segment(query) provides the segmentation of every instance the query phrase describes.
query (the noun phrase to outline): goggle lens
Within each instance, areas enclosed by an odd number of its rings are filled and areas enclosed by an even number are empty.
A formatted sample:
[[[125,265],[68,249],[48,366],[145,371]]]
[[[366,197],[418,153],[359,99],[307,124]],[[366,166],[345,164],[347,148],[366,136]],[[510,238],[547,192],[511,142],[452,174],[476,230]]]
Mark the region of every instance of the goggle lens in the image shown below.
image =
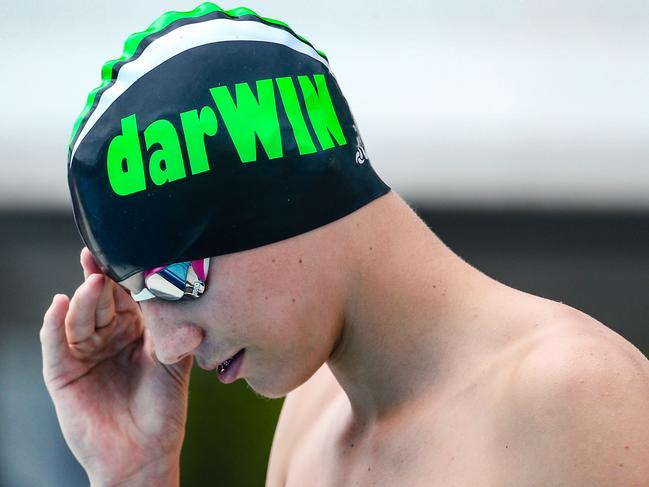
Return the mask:
[[[209,265],[209,258],[187,262],[177,263],[152,269],[144,272],[144,289],[138,293],[131,293],[135,301],[140,301],[155,298],[172,301],[195,299],[204,293]]]

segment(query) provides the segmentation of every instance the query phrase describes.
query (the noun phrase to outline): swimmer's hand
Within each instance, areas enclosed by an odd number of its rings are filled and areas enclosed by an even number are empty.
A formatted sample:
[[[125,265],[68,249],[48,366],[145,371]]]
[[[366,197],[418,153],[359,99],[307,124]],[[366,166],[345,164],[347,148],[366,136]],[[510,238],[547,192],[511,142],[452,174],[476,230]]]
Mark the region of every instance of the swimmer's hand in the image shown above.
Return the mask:
[[[84,248],[81,253],[85,282],[79,286],[71,300],[66,295],[56,295],[45,315],[40,335],[42,347],[44,380],[54,403],[63,434],[71,450],[88,474],[92,485],[178,485],[179,459],[186,419],[188,385],[192,359],[188,357],[173,365],[163,365],[154,356],[151,338],[144,326],[142,313],[129,294],[99,270],[88,250]]]

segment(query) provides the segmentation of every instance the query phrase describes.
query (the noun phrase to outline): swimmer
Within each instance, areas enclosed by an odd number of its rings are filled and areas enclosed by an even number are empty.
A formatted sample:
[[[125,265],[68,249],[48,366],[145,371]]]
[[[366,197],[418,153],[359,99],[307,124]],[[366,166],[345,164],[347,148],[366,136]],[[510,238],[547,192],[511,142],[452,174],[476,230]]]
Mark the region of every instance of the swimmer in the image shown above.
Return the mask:
[[[603,324],[571,307],[510,288],[472,267],[449,249],[373,170],[370,157],[325,54],[284,24],[242,8],[226,11],[206,2],[189,13],[170,12],[127,40],[122,58],[104,65],[102,84],[92,92],[73,129],[69,147],[68,177],[76,222],[85,245],[80,257],[85,279],[71,298],[55,294],[41,328],[44,377],[65,439],[94,486],[177,486],[185,427],[190,369],[194,361],[226,384],[242,378],[260,395],[286,398],[273,441],[266,482],[267,487],[342,486],[649,486],[649,362],[635,347]]]

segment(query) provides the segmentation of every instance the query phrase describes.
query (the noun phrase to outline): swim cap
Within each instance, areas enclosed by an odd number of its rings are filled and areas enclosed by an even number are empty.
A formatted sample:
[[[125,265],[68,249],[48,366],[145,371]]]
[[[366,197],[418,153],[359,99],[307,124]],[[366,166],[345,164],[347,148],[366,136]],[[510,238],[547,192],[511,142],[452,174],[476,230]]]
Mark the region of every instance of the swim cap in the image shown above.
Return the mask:
[[[167,12],[146,30],[128,37],[121,58],[107,62],[102,69],[102,84],[90,93],[85,108],[74,125],[68,152],[68,178],[75,218],[80,234],[104,272],[118,282],[152,267],[250,249],[301,234],[345,216],[391,190],[373,171],[354,120],[324,54],[280,21],[264,18],[244,7],[226,11],[208,2],[189,12]]]

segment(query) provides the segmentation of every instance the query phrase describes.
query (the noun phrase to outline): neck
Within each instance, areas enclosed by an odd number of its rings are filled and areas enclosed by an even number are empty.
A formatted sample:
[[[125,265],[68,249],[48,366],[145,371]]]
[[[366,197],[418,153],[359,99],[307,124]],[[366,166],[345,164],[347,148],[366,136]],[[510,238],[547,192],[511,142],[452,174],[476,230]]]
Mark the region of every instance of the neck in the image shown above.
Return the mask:
[[[392,193],[367,206],[368,211],[354,225],[354,247],[352,288],[347,296],[340,336],[327,364],[351,402],[353,422],[361,425],[369,424],[389,415],[422,395],[440,388],[457,364],[457,359],[466,353],[471,321],[475,322],[477,311],[488,290],[498,284],[464,262],[443,244],[399,197]]]

